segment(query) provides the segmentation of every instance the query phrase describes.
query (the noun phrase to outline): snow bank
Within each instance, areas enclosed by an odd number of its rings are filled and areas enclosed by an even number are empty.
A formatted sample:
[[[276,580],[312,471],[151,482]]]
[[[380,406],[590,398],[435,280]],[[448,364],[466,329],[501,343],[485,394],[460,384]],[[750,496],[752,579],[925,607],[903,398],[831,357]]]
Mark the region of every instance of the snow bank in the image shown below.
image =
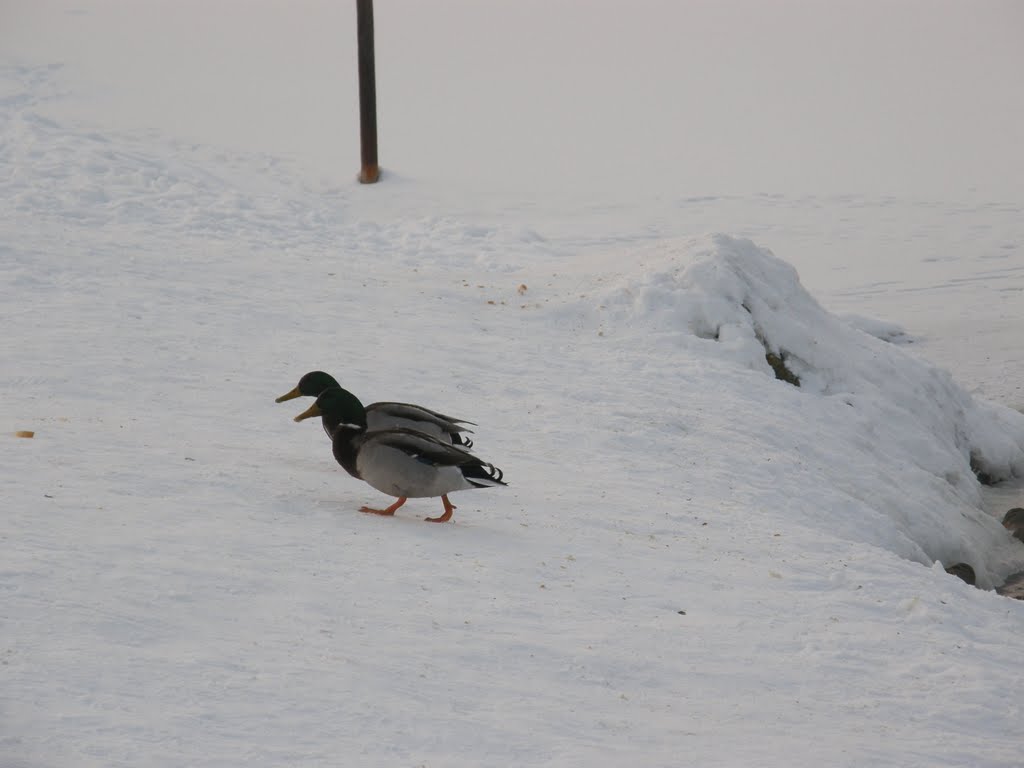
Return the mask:
[[[839,492],[831,509],[817,510],[819,524],[925,563],[966,560],[980,572],[979,584],[998,583],[1017,555],[1000,523],[982,510],[979,477],[990,483],[1024,475],[1024,416],[1010,409],[974,399],[946,373],[881,338],[905,338],[899,330],[880,323],[850,322],[826,312],[802,286],[793,267],[746,239],[717,235],[700,240],[659,245],[639,255],[640,272],[621,276],[598,293],[596,313],[587,311],[602,336],[649,356],[688,357],[762,375],[759,384],[723,397],[723,405],[750,408],[750,439],[766,452],[785,451],[796,442],[810,447],[824,469],[821,484]],[[765,427],[758,411],[774,411],[774,425]],[[718,388],[723,384],[709,376],[703,386]],[[861,517],[862,527],[848,517]]]

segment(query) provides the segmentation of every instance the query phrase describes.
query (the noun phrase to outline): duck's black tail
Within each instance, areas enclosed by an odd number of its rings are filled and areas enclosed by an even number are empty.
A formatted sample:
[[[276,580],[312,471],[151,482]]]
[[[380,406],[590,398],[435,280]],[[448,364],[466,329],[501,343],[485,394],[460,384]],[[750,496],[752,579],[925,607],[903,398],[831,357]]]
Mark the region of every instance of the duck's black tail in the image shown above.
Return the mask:
[[[503,471],[491,464],[478,461],[460,466],[464,476],[471,484],[477,487],[502,486],[508,485],[503,480]]]

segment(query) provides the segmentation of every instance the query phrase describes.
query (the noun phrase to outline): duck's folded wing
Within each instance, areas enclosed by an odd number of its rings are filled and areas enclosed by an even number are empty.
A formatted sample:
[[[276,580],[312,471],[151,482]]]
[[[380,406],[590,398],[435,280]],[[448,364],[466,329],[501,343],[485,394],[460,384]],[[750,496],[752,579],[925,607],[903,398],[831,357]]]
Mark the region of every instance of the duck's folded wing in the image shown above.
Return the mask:
[[[364,442],[394,448],[421,462],[438,466],[458,466],[479,461],[475,456],[459,446],[450,444],[413,429],[403,428],[369,432],[365,435]]]
[[[367,407],[368,413],[376,411],[380,414],[400,419],[433,423],[449,432],[453,431],[457,432],[462,431],[471,432],[472,430],[459,426],[464,424],[476,426],[476,424],[467,420],[454,418],[421,406],[407,403],[387,402],[377,402]]]

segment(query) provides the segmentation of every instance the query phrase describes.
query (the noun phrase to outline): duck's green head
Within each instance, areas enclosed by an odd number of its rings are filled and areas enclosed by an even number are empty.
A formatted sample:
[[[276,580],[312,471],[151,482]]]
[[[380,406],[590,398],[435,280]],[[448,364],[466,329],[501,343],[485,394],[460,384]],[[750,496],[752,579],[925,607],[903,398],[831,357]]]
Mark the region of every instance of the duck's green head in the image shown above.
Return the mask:
[[[320,393],[315,403],[308,409],[294,418],[296,422],[309,418],[319,416],[323,418],[325,423],[332,426],[332,433],[338,425],[344,425],[359,429],[365,429],[367,424],[365,408],[356,396],[346,390],[336,386],[327,389]]]
[[[332,387],[339,387],[338,382],[330,375],[321,371],[312,371],[302,376],[295,388],[286,394],[276,398],[275,402],[280,403],[302,396],[311,396],[315,397],[325,390]]]

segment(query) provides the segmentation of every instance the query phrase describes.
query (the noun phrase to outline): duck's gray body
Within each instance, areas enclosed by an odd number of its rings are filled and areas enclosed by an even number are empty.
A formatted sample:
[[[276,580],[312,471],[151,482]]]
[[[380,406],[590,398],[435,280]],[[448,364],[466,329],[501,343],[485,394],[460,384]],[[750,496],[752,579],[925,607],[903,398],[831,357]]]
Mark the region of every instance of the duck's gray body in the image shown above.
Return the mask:
[[[343,425],[334,432],[333,451],[336,459],[348,472],[385,494],[397,497],[418,498],[442,496],[455,491],[491,486],[504,485],[501,471],[465,450],[415,430],[403,428],[362,432]]]

